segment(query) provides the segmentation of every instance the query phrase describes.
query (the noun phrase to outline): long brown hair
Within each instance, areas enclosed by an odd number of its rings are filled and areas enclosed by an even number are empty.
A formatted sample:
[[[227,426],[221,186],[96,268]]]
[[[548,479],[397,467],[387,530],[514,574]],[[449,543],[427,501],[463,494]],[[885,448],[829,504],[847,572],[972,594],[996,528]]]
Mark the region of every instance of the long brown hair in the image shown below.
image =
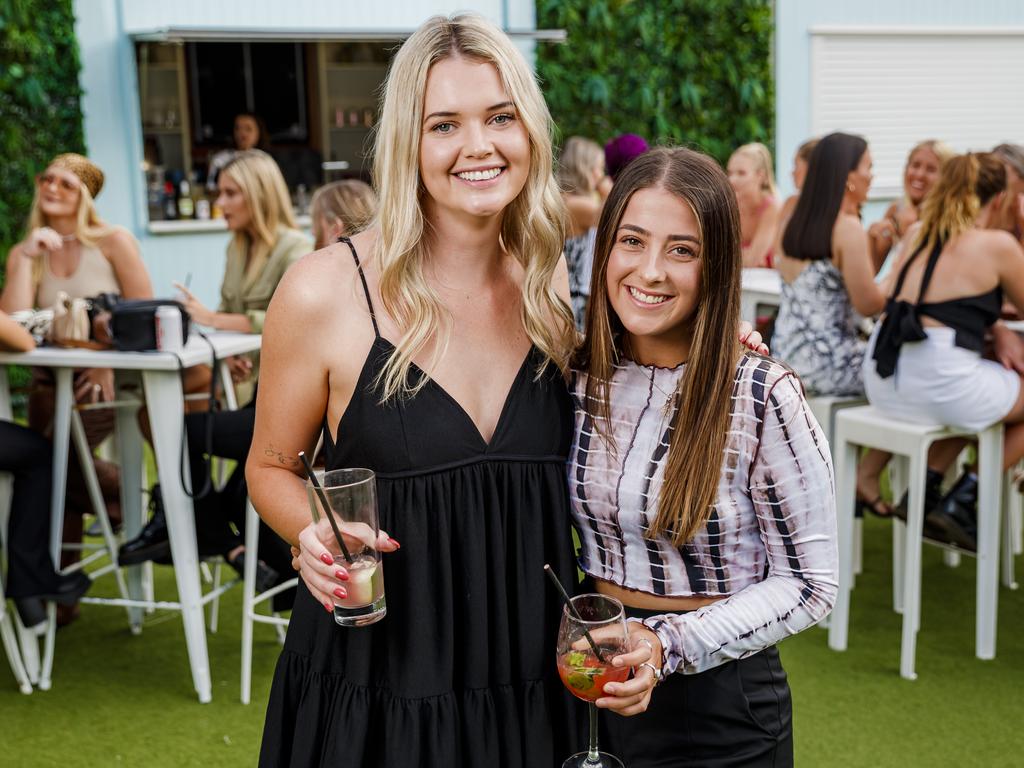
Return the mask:
[[[707,523],[717,492],[731,413],[731,396],[740,349],[735,334],[739,322],[741,261],[739,215],[736,200],[724,172],[714,160],[698,152],[682,148],[656,148],[632,161],[617,179],[601,215],[596,239],[586,337],[574,356],[573,367],[588,373],[586,397],[589,409],[596,406],[595,423],[600,434],[610,441],[609,383],[617,363],[623,356],[628,334],[610,303],[606,283],[609,258],[623,214],[634,192],[656,187],[677,196],[691,207],[700,226],[700,285],[697,305],[691,319],[692,339],[686,370],[674,398],[677,404],[672,420],[672,438],[656,519],[647,534],[651,537],[666,535],[676,547],[690,540]]]
[[[939,242],[946,243],[954,237],[974,227],[980,209],[1006,188],[1007,179],[1004,165],[998,157],[991,153],[969,153],[956,156],[946,162],[939,178],[924,200],[921,205],[921,228],[911,250],[919,249],[923,245],[925,250],[929,250]]]

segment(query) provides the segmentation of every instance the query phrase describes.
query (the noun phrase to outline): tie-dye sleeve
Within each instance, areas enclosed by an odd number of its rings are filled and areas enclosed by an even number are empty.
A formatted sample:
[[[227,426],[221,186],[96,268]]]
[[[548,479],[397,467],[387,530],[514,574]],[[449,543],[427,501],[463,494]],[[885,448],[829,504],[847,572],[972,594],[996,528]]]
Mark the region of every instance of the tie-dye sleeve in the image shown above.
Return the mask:
[[[752,655],[820,621],[834,605],[838,577],[834,484],[828,446],[805,401],[798,380],[790,373],[779,379],[766,400],[762,429],[749,477],[749,491],[766,555],[767,569],[763,579],[718,602],[687,614],[668,614],[647,618],[643,623],[658,634],[665,649],[665,672],[698,673],[726,662]]]

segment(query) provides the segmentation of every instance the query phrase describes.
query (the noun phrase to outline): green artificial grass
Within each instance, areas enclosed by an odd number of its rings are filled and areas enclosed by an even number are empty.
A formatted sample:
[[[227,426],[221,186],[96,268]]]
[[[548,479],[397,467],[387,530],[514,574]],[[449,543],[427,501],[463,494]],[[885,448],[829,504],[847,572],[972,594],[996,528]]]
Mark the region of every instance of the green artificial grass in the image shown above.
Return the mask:
[[[1024,764],[1024,645],[1024,592],[1000,591],[997,659],[986,662],[974,658],[974,560],[966,557],[958,570],[945,567],[938,549],[925,547],[922,627],[918,637],[917,682],[899,678],[900,617],[891,611],[891,540],[889,523],[872,518],[865,525],[865,571],[858,579],[852,603],[849,650],[838,654],[827,649],[827,630],[814,627],[781,645],[793,692],[797,765],[804,766],[1019,766]],[[148,616],[142,636],[131,636],[122,609],[83,605],[81,619],[58,632],[53,689],[24,696],[18,692],[6,663],[0,671],[0,766],[69,768],[103,766],[252,766],[256,762],[272,672],[279,650],[273,627],[255,626],[252,705],[239,703],[241,590],[235,588],[221,600],[219,633],[208,637],[214,700],[201,706],[192,691],[180,616],[163,611]],[[157,567],[157,596],[171,600],[175,593],[171,568]],[[93,587],[96,595],[111,595],[114,583],[108,576]]]

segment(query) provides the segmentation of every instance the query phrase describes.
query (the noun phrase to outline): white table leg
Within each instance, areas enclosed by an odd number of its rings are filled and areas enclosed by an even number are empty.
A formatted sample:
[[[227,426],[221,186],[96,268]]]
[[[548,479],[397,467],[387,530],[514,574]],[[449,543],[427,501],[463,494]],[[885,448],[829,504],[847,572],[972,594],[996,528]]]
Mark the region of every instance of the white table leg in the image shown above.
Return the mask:
[[[927,466],[926,455],[915,455],[910,458],[908,512],[905,535],[902,636],[900,663],[900,673],[903,678],[913,680],[917,678],[915,669],[916,639],[920,624],[922,534],[924,511],[924,492]]]
[[[179,471],[185,482],[191,484],[187,461],[182,458],[183,430],[183,394],[178,371],[143,371],[143,378],[164,505],[183,621],[193,680],[200,702],[207,703],[212,699],[211,682],[202,605],[193,506],[181,485]]]
[[[130,541],[137,537],[144,524],[141,497],[142,492],[143,450],[142,436],[137,421],[138,412],[134,409],[122,407],[115,409],[117,443],[121,466],[120,477],[120,498],[126,541]],[[129,597],[134,600],[146,599],[143,588],[143,569],[141,565],[125,567]],[[135,383],[141,386],[141,380],[137,372],[115,371],[118,393],[126,383]],[[131,630],[135,635],[141,632],[144,609],[132,607],[129,611]]]

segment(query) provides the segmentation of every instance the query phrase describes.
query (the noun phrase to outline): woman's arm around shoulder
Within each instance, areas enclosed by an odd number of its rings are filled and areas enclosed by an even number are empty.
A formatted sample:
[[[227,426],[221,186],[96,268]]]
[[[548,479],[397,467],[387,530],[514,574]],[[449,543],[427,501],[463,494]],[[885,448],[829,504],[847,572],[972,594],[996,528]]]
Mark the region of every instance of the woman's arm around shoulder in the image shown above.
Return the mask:
[[[875,270],[870,257],[868,237],[860,221],[856,216],[840,213],[833,228],[832,243],[834,257],[853,305],[857,312],[865,316],[874,316],[883,310],[885,303],[885,296],[881,289],[874,281]]]
[[[138,244],[134,237],[123,227],[114,227],[112,231],[102,239],[99,245],[102,252],[111,263],[120,287],[122,297],[126,299],[145,299],[153,297],[153,290],[149,275],[140,254]]]

